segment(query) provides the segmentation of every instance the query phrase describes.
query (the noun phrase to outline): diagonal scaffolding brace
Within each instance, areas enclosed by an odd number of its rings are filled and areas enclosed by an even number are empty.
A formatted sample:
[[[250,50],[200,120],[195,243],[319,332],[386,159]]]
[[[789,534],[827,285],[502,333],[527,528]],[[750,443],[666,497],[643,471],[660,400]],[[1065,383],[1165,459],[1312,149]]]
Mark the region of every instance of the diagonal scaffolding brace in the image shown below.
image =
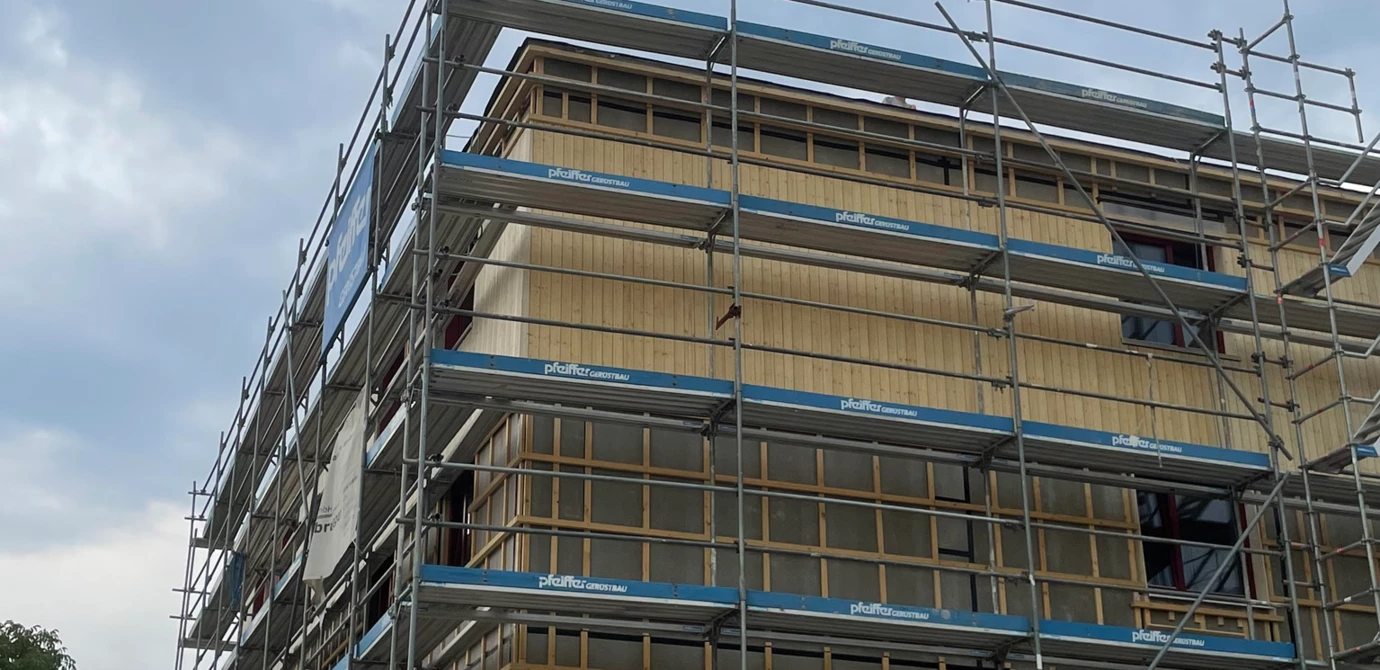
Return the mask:
[[[977,50],[966,32],[962,31],[941,3],[935,2],[936,6],[970,53],[987,73],[991,83],[1005,96],[1033,136],[1050,157],[1056,167],[1090,207],[1097,218],[1110,233],[1113,240],[1129,248],[1122,236],[1094,198],[1087,191],[1064,163],[1056,150],[1051,147],[1043,134],[1025,112],[1007,87],[1002,77]],[[1179,324],[1205,356],[1220,377],[1238,398],[1254,420],[1266,432],[1271,448],[1279,451],[1293,461],[1293,456],[1286,448],[1282,439],[1271,427],[1267,418],[1254,408],[1254,402],[1227,373],[1214,349],[1201,339],[1196,327],[1191,324],[1139,258],[1133,253],[1127,253],[1137,271],[1148,281],[1163,305],[1167,307]]]

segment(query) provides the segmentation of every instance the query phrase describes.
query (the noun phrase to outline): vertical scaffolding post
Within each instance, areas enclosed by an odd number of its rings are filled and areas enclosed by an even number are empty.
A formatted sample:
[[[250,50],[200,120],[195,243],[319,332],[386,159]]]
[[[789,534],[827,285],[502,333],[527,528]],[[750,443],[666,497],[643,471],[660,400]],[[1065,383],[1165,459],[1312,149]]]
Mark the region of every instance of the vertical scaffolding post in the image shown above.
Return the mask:
[[[706,188],[714,188],[714,167],[713,142],[714,116],[713,94],[714,63],[724,42],[719,42],[706,56],[703,94],[706,162]],[[708,549],[709,585],[718,585],[717,513],[718,495],[711,491],[706,494],[709,502],[708,515],[709,541],[715,545]],[[716,444],[718,435],[716,422],[711,421],[706,431],[707,453],[707,485],[714,487],[717,483]],[[705,286],[712,289],[716,284],[714,256],[716,252],[715,228],[704,239],[705,267]],[[715,338],[717,317],[717,295],[707,290],[704,295],[706,324],[705,336],[708,340]],[[706,376],[715,378],[716,353],[714,344],[705,344]],[[711,652],[717,653],[717,639]]]
[[[184,662],[183,644],[186,638],[187,623],[191,618],[190,608],[193,573],[193,565],[195,553],[195,541],[197,514],[196,505],[199,493],[194,479],[189,494],[191,500],[188,518],[189,529],[184,581],[181,593],[181,604],[178,617],[178,633],[174,670],[181,670]]]
[[[1035,560],[1035,534],[1031,522],[1031,483],[1026,460],[1024,433],[1016,317],[1020,313],[1015,305],[1012,288],[1008,219],[1005,194],[1006,184],[1003,163],[1004,146],[1002,142],[1000,98],[994,80],[989,84],[988,91],[992,107],[996,193],[1003,288],[1003,321],[1006,334],[1012,395],[1011,402],[1014,444],[1016,450],[1021,490],[1021,514],[1025,545],[1026,580],[1030,601],[1032,630],[1031,644],[1037,670],[1043,669],[1044,662],[1041,646],[1040,623],[1043,614]],[[988,46],[988,65],[994,78],[997,65],[991,0],[984,0],[986,27],[985,35]]]
[[[745,514],[745,483],[743,441],[743,361],[742,268],[740,218],[741,174],[739,136],[739,77],[738,0],[730,0],[729,33],[730,67],[730,205],[731,209],[733,282],[731,311],[734,324],[733,352],[734,364],[733,402],[734,406],[736,469],[735,487],[736,491],[739,643],[740,670],[748,670],[748,639]]]
[[[1265,166],[1263,136],[1266,131],[1260,122],[1255,83],[1250,62],[1251,53],[1270,33],[1250,42],[1240,30],[1236,43],[1241,59],[1240,77],[1243,81],[1249,104],[1252,132],[1256,147],[1256,156],[1263,208],[1262,225],[1266,229],[1271,261],[1270,266],[1275,295],[1283,295],[1285,285],[1281,272],[1280,250],[1288,240],[1282,241],[1275,217],[1276,199],[1270,188]],[[1309,468],[1304,466],[1302,472],[1305,494],[1305,514],[1308,526],[1310,558],[1314,568],[1311,586],[1316,590],[1323,605],[1320,612],[1328,667],[1334,669],[1337,644],[1334,633],[1335,613],[1328,608],[1331,591],[1326,579],[1325,560],[1320,552],[1321,540],[1318,511],[1315,507]],[[1274,28],[1284,27],[1290,36],[1289,42],[1291,55],[1288,59],[1292,69],[1307,170],[1306,178],[1314,211],[1313,224],[1318,235],[1321,262],[1326,263],[1326,231],[1318,193],[1318,177],[1314,164],[1311,135],[1308,130],[1301,78],[1292,27],[1293,17],[1285,1],[1283,16]],[[1279,362],[1289,395],[1283,406],[1289,412],[1301,461],[1308,462],[1304,433],[1304,417],[1299,404],[1293,344],[1282,302],[1277,301],[1283,354]],[[1292,570],[1293,548],[1285,515],[1289,513],[1280,505],[1276,529],[1286,573],[1285,586],[1298,621],[1294,624],[1300,664],[1304,655],[1298,640],[1302,622],[1297,612],[1297,581]],[[1323,271],[1331,335],[1342,396],[1346,395],[1342,359],[1338,354],[1340,347],[1336,327],[1335,305],[1332,300],[1329,272]],[[1351,434],[1349,412],[1342,400],[1347,422],[1347,435]]]
[[[413,303],[422,300],[422,310],[420,341],[414,336],[412,345],[420,348],[418,372],[419,376],[417,443],[417,469],[415,481],[411,577],[409,595],[407,670],[417,667],[428,650],[418,649],[419,599],[421,572],[425,549],[423,520],[427,510],[428,411],[430,388],[430,356],[433,345],[434,291],[437,258],[435,246],[438,209],[437,194],[439,190],[439,156],[445,145],[446,108],[444,103],[448,61],[445,46],[449,13],[448,0],[441,0],[436,4],[439,12],[438,24],[433,39],[435,46],[434,68],[435,96],[430,109],[423,114],[422,128],[429,119],[432,125],[432,132],[424,151],[420,151],[418,181],[421,192],[429,192],[423,203],[426,208],[425,255],[425,273],[420,283],[414,269]],[[414,238],[419,243],[423,236],[420,228]],[[425,185],[429,168],[430,172],[430,188]],[[412,309],[414,322],[417,309]],[[413,259],[414,267],[420,261]]]

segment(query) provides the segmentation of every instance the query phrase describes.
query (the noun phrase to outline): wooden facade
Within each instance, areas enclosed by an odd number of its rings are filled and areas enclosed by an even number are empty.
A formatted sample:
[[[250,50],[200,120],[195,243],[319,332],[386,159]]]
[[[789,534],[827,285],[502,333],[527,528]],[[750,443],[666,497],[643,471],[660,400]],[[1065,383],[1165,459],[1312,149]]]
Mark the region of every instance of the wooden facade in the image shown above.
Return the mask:
[[[1032,481],[1032,518],[1038,523],[1035,573],[1062,581],[1043,585],[1035,608],[1022,581],[1008,580],[1027,567],[1020,528],[907,513],[905,507],[1019,520],[1021,487],[1015,477],[926,462],[745,441],[745,486],[796,497],[745,499],[749,588],[1172,630],[1194,594],[1150,586],[1141,541],[1116,536],[1143,531],[1135,490],[1046,479]],[[479,453],[478,462],[534,470],[623,476],[627,483],[477,473],[469,513],[476,523],[595,533],[634,540],[475,532],[469,563],[488,567],[684,583],[737,583],[736,558],[659,540],[735,540],[732,497],[639,484],[639,480],[734,483],[737,476],[732,441],[567,420],[513,416]],[[1002,297],[952,286],[747,258],[742,263],[744,383],[1010,416],[1012,392],[986,380],[1011,376],[1006,341],[985,333],[877,315],[882,312],[1000,329]],[[1025,419],[1236,449],[1267,451],[1264,432],[1252,421],[1209,414],[1247,412],[1193,349],[1126,340],[1118,314],[1043,302],[1016,318]],[[978,163],[927,164],[914,148],[826,137],[815,128],[758,120],[743,133],[742,193],[994,233],[998,211],[955,195],[991,187]],[[730,179],[726,162],[676,150],[556,132],[558,127],[702,148],[722,144],[702,117],[691,123],[650,102],[630,102],[513,80],[496,95],[489,112],[554,129],[506,131],[492,124],[477,131],[473,149],[542,164],[721,188]],[[731,305],[726,297],[673,288],[491,265],[479,274],[474,309],[543,320],[727,340],[713,324]],[[480,318],[460,347],[465,350],[731,379],[731,349],[704,344]],[[704,286],[728,287],[733,279],[729,257],[718,256],[710,269],[704,252],[510,224],[492,257],[503,260]],[[569,631],[503,628],[459,667],[648,669],[709,668],[708,647]],[[1010,236],[1111,253],[1113,241],[1100,224],[1074,218],[1086,210],[1054,171],[1017,163],[1006,176],[1007,197],[1045,206],[1049,213],[1009,209]],[[956,134],[957,120],[759,83],[748,83],[750,111],[779,118],[798,107],[813,124],[852,117],[858,132],[918,139]],[[535,43],[514,62],[537,73],[588,70],[591,82],[660,95],[704,81],[677,67]],[[1057,144],[1071,167],[1084,166],[1094,196],[1134,190],[1133,181],[1189,188],[1185,163],[1119,148],[1061,139]],[[1249,607],[1226,595],[1197,611],[1187,630],[1287,640],[1284,607]],[[1286,409],[1272,415],[1297,463],[1329,453],[1350,437],[1339,408],[1304,424],[1299,444]],[[776,653],[769,647],[753,654],[757,668],[887,667],[892,660],[829,652],[820,657]],[[1252,557],[1242,566],[1248,594],[1282,604],[1279,562]],[[1297,382],[1303,413],[1327,406],[1341,396],[1336,372],[1321,369]],[[1207,204],[1230,212],[1227,171],[1204,165],[1195,178]],[[1340,298],[1380,301],[1380,269],[1372,263],[1337,288]],[[1317,241],[1305,239],[1278,252],[1282,275],[1295,276],[1318,264]],[[1268,257],[1257,185],[1243,178],[1252,254]],[[1380,385],[1380,364],[1347,359],[1346,378],[1353,396],[1371,396]],[[1356,604],[1336,632],[1348,645],[1369,641],[1375,633],[1368,607]],[[1223,363],[1247,369],[1255,344],[1248,335],[1218,335]],[[1303,591],[1306,617],[1301,643],[1319,655],[1323,622],[1315,592]],[[1368,584],[1364,557],[1333,563],[1355,569],[1327,576],[1340,592],[1359,592]],[[1359,519],[1326,517],[1324,551],[1357,538]],[[780,156],[767,146],[782,127],[800,135],[804,156]],[[1236,249],[1209,245],[1207,267],[1240,275]],[[1146,220],[1133,234],[1184,233],[1181,221]],[[1032,157],[1030,136],[1012,131],[1005,148],[1011,158]],[[1323,359],[1330,351],[1295,344],[1291,354],[1300,364]],[[1327,210],[1342,212],[1360,200],[1352,193],[1328,193]],[[1259,379],[1245,370],[1229,374],[1248,394],[1260,394]],[[1268,365],[1268,381],[1277,401],[1288,385],[1278,365]],[[969,123],[963,139],[973,149],[991,141],[981,127]],[[1247,546],[1274,547],[1275,531],[1265,522]],[[1221,240],[1235,240],[1235,222],[1204,233]],[[1258,271],[1254,278],[1263,293],[1273,289],[1273,275]],[[1301,513],[1287,521],[1295,540],[1305,532]],[[1312,565],[1299,551],[1294,569],[1308,575]],[[1282,344],[1266,340],[1267,357],[1280,359]],[[884,504],[895,510],[848,506],[847,500]]]

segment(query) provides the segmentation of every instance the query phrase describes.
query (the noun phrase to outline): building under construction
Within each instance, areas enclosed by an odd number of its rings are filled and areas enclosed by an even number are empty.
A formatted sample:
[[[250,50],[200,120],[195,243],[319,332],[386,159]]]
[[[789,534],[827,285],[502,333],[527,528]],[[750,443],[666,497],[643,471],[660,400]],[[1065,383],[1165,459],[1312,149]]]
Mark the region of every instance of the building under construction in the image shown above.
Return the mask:
[[[1380,657],[1380,588],[1370,496],[1378,495],[1380,269],[1369,259],[1380,240],[1380,158],[1364,131],[1352,70],[1301,58],[1287,1],[1263,35],[1224,29],[1177,35],[1013,0],[968,4],[961,26],[940,2],[903,18],[817,0],[791,0],[840,27],[830,36],[738,20],[739,0],[694,12],[623,0],[413,0],[381,53],[379,74],[289,283],[208,476],[193,487],[177,669],[848,670],[899,668],[1355,668]],[[1196,77],[1000,37],[997,15],[1144,41],[1164,61],[1197,63]],[[1016,66],[1033,53],[1126,84],[1115,91],[1045,78]],[[965,57],[946,60],[865,41],[884,24]],[[485,65],[503,28],[534,33],[502,68]],[[1152,98],[1138,87],[1211,102],[1190,108]],[[461,109],[492,84],[482,114]],[[1343,139],[1309,128],[1353,128]]]

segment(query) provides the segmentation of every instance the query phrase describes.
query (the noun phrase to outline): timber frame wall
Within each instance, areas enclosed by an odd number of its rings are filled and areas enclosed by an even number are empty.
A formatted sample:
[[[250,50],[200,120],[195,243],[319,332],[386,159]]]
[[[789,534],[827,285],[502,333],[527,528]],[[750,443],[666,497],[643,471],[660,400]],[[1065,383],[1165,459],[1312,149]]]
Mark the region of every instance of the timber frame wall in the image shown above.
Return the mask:
[[[1046,12],[1018,0],[987,0],[985,32],[908,20],[971,48],[976,67],[740,22],[732,0],[727,19],[618,0],[444,0],[410,8],[386,45],[378,79],[275,319],[210,475],[193,487],[177,668],[626,668],[1147,667],[1335,667],[1373,661],[1380,646],[1380,585],[1368,496],[1378,489],[1369,414],[1380,379],[1380,269],[1366,260],[1380,165],[1372,147],[1310,135],[1309,113],[1349,114],[1363,143],[1353,73],[1299,58],[1289,8],[1265,35],[1190,39],[1056,11],[1055,19],[1137,34],[1203,58],[1203,81],[1100,60],[1097,65],[1219,92],[1222,116],[1001,73],[996,48],[1051,50],[993,37],[992,4]],[[300,578],[337,430],[358,398],[367,398],[356,538],[331,577],[314,593]],[[327,240],[353,187],[370,194],[368,283],[343,332],[323,338]],[[1147,534],[1136,492],[1228,500],[1240,535],[1207,542]],[[1218,552],[1212,584],[1235,573],[1244,595],[1150,586],[1145,544]],[[502,26],[707,62],[704,70],[531,39],[503,70],[481,66]],[[1346,79],[1349,105],[1257,88],[1251,58]],[[956,110],[947,116],[742,78],[740,68],[907,96]],[[1126,240],[1166,240],[1201,259],[1191,277],[1119,252]],[[1298,105],[1300,130],[1269,129],[1256,118],[1256,97]],[[1123,338],[1124,319],[1175,323],[1173,347]],[[1124,141],[1165,136],[1152,152],[1045,135],[1050,125]],[[484,114],[457,111],[479,77],[499,77]],[[1232,128],[1232,86],[1250,96],[1250,132]],[[900,262],[878,228],[934,240],[891,239],[927,261]],[[783,235],[780,230],[858,237],[848,248]],[[454,121],[474,124],[464,153],[446,150]],[[959,417],[890,429],[887,416]],[[955,76],[973,87],[957,99],[940,91]],[[916,67],[920,89],[908,87],[894,62]],[[832,11],[888,18],[814,0],[797,1]],[[1288,38],[1288,55],[1270,55],[1260,44]],[[1337,270],[1358,246],[1365,254],[1345,273]],[[1058,260],[1043,274],[1019,263]]]

